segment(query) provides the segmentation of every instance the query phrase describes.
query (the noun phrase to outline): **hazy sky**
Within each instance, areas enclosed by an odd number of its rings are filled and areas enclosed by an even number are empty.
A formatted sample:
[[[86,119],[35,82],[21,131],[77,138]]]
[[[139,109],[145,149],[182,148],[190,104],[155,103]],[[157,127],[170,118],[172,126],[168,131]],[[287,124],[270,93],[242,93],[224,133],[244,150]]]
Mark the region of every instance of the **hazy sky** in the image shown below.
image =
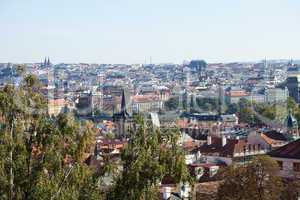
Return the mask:
[[[165,62],[175,62],[180,63],[184,60],[201,58],[210,62],[261,59],[265,57],[270,58],[300,58],[300,0],[294,0],[46,0],[0,0],[0,62],[38,62],[45,56],[49,56],[53,62],[86,62],[109,63],[141,63],[145,61],[149,62],[150,55],[154,63]]]

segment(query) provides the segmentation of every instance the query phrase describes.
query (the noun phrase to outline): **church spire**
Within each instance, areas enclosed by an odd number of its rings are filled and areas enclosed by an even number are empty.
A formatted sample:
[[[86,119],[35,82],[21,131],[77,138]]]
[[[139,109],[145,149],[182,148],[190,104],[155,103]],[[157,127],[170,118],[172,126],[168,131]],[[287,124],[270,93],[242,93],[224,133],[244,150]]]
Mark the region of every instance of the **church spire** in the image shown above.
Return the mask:
[[[47,65],[47,61],[46,56],[44,60],[43,66],[46,66]]]
[[[121,113],[126,112],[126,104],[125,95],[125,91],[123,88],[122,92],[121,103]]]
[[[47,65],[48,66],[50,66],[50,60],[48,56]]]

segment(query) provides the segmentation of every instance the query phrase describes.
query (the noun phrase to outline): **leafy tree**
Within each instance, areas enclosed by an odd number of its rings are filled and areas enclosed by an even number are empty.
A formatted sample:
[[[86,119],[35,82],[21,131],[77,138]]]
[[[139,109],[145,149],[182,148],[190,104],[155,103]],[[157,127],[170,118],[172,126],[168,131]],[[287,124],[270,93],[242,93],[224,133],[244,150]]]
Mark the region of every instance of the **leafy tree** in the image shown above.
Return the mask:
[[[227,169],[223,175],[225,179],[218,190],[218,199],[227,200],[250,200],[254,199],[261,200],[275,200],[279,199],[283,188],[282,183],[280,177],[274,176],[278,171],[278,167],[276,162],[269,157],[265,156],[260,156],[255,158],[252,162],[245,166],[231,166]]]
[[[30,76],[25,77],[20,87],[6,86],[0,91],[0,122],[2,125],[0,131],[0,157],[9,159],[0,159],[0,199],[37,199],[99,199],[98,177],[97,173],[83,162],[92,145],[93,138],[95,133],[92,124],[88,122],[80,124],[70,115],[62,114],[57,117],[50,118],[47,113],[46,101],[39,91],[40,85],[35,76]]]
[[[179,98],[177,97],[171,97],[167,102],[166,100],[165,105],[166,109],[171,110],[176,110],[178,108],[179,104]]]
[[[234,114],[238,112],[238,105],[235,103],[231,103],[233,104],[229,104],[226,111],[226,114]]]
[[[206,111],[211,111],[213,107],[214,108],[217,108],[218,106],[218,99],[216,98],[212,98],[207,97],[203,98],[196,98],[196,102],[199,108],[200,108]]]
[[[284,189],[281,195],[281,199],[284,200],[297,200],[299,196],[300,192],[300,181],[298,180],[286,180],[288,181],[284,181]]]
[[[116,179],[115,184],[108,198],[109,199],[133,199],[140,200],[145,199],[149,200],[158,198],[158,186],[164,176],[172,177],[176,183],[190,181],[186,166],[183,151],[177,146],[178,136],[176,132],[171,131],[164,133],[158,130],[154,130],[150,125],[145,125],[144,121],[141,117],[137,117],[136,121],[137,123],[137,129],[133,134],[128,144],[122,152],[121,158],[123,165],[123,170],[121,176]]]

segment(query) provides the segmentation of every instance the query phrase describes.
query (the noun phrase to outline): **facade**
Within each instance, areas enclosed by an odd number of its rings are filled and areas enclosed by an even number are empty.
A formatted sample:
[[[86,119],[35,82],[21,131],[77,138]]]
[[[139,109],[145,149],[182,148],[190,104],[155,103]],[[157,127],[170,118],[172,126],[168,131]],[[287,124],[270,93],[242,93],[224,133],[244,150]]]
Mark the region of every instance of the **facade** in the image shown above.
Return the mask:
[[[279,175],[285,178],[298,179],[300,179],[300,140],[297,140],[275,150],[270,152],[269,155],[275,160],[276,160],[279,166],[280,170]]]
[[[220,137],[216,137],[208,136],[207,139],[207,143],[194,150],[194,154],[200,154],[202,158],[209,162],[216,163],[220,162],[230,166],[233,163],[242,163],[249,160],[255,155],[266,154],[268,150],[267,146],[263,145],[260,140],[256,140],[252,139],[253,140],[241,139],[235,139],[227,138],[224,136]]]
[[[265,95],[265,102],[271,103],[284,102],[286,101],[289,95],[288,89],[286,88],[283,89],[279,88],[268,88],[267,90],[266,88]]]
[[[237,103],[243,98],[251,100],[251,95],[244,90],[242,89],[234,89],[232,88],[228,91],[226,91],[225,96],[225,102],[228,104]]]
[[[290,67],[288,70],[288,76],[286,80],[286,87],[287,87],[289,92],[289,96],[293,98],[297,103],[300,103],[300,71],[300,67]]]
[[[133,112],[137,113],[144,112],[158,111],[163,108],[163,103],[157,95],[136,95],[132,97],[131,107],[132,111]]]

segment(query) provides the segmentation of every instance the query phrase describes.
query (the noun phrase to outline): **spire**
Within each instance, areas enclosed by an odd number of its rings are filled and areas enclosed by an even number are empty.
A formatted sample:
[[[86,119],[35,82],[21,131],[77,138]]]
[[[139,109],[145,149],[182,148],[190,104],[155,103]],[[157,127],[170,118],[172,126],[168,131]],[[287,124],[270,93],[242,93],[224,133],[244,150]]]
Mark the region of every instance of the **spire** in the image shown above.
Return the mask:
[[[46,56],[44,60],[43,66],[46,66],[47,65],[47,61]]]
[[[126,106],[125,95],[125,91],[123,88],[122,93],[121,106],[121,110],[122,114],[124,112],[126,112]]]
[[[50,60],[48,56],[47,65],[48,66],[50,66]]]

